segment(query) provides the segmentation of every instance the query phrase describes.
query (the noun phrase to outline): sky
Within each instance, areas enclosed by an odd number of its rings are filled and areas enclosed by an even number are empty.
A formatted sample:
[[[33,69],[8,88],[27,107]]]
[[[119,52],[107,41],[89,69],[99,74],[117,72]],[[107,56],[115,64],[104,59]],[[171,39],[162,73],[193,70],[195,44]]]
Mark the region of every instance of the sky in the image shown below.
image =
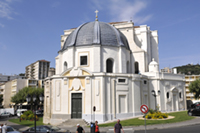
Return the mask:
[[[60,49],[60,43],[61,35],[63,35],[65,30],[75,28],[84,23],[94,21],[96,15],[94,10],[99,10],[98,17],[99,21],[108,22],[133,21],[135,26],[144,25],[149,25],[151,30],[157,30],[159,39],[159,65],[160,69],[166,67],[172,68],[176,66],[180,66],[190,64],[197,64],[200,60],[200,44],[198,40],[200,37],[200,0],[0,0],[0,73],[7,75],[25,73],[25,67],[39,60],[45,60],[50,61],[50,67],[55,67],[55,57],[57,56]]]

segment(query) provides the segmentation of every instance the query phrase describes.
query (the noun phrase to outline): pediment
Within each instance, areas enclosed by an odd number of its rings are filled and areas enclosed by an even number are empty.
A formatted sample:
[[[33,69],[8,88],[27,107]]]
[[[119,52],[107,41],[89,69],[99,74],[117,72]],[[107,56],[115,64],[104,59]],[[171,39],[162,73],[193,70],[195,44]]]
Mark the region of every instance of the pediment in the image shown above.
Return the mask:
[[[169,90],[173,92],[178,92],[178,89],[175,87],[173,87]]]
[[[88,76],[92,75],[92,71],[91,73],[89,70],[79,67],[78,68],[72,67],[74,68],[70,68],[64,71],[61,75],[62,76]]]

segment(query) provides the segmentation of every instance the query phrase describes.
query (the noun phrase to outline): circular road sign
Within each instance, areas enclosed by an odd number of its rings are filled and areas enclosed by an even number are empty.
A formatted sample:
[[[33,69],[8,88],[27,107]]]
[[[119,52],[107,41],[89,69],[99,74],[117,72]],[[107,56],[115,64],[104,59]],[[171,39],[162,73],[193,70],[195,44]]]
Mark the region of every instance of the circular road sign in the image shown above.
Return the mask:
[[[148,108],[147,105],[142,105],[140,108],[141,112],[143,113],[147,113],[148,112]]]

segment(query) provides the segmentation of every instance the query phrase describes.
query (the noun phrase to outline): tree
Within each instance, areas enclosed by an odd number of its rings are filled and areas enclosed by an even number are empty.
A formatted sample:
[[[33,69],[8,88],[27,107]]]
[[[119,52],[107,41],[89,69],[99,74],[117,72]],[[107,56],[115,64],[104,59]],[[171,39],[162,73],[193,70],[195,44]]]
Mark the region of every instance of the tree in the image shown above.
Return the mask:
[[[20,90],[12,97],[11,98],[11,102],[15,103],[16,104],[22,103],[26,102],[26,98],[28,94],[32,97],[34,94],[36,95],[37,99],[38,102],[39,100],[39,96],[40,94],[44,94],[44,89],[42,88],[36,88],[28,87],[24,87],[24,88]],[[32,98],[30,104],[33,105],[32,102],[33,104]]]
[[[194,93],[194,95],[195,99],[196,99],[200,98],[200,79],[198,79],[192,82],[191,83],[189,86],[189,88],[190,92]]]

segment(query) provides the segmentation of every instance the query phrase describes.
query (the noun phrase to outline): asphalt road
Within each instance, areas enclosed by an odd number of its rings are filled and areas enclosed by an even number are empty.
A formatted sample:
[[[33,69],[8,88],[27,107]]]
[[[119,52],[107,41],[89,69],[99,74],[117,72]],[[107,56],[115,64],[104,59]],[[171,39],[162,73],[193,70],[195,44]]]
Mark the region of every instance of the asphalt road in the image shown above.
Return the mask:
[[[200,133],[200,124],[196,124],[198,125],[193,125],[181,127],[173,128],[161,129],[147,130],[146,133]],[[140,130],[142,131],[134,131],[134,133],[145,133],[145,130]]]

